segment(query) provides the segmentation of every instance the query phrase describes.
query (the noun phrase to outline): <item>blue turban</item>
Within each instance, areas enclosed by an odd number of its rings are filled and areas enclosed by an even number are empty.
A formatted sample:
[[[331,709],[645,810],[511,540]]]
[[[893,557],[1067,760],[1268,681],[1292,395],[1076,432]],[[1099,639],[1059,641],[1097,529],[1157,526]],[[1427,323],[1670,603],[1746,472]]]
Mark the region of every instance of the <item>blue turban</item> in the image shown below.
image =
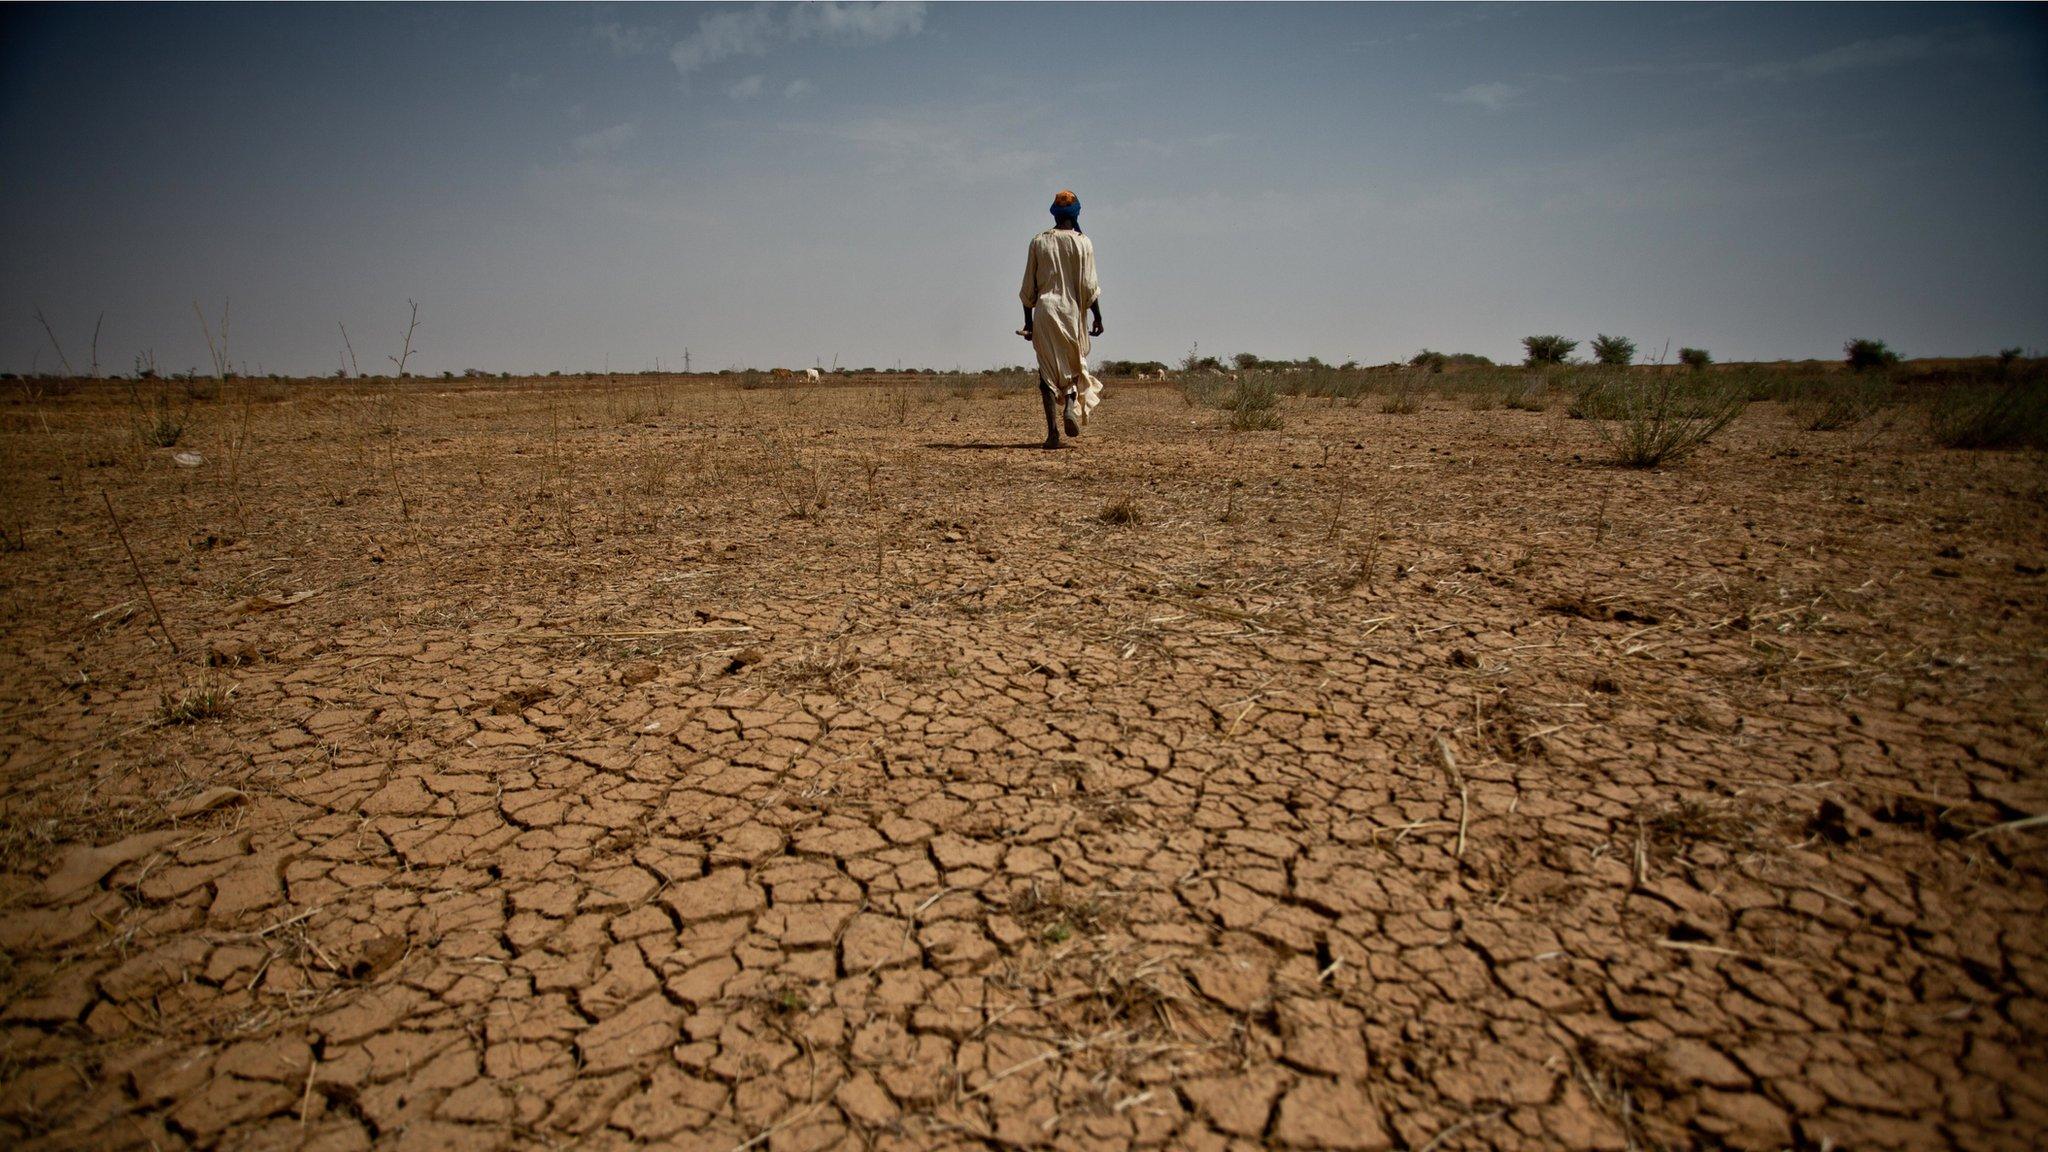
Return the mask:
[[[1052,215],[1056,220],[1072,222],[1077,220],[1081,210],[1081,205],[1077,196],[1073,203],[1065,205],[1054,203],[1050,209]]]

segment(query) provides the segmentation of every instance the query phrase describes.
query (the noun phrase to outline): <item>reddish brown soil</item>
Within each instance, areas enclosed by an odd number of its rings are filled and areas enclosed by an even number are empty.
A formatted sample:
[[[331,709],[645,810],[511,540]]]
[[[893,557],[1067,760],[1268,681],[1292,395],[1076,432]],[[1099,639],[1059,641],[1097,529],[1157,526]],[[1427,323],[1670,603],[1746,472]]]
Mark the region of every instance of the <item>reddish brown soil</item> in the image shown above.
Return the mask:
[[[135,447],[124,409],[87,395],[4,409],[6,551],[0,745],[0,1143],[15,1147],[773,1148],[2036,1148],[2048,1126],[2048,830],[1999,826],[2042,813],[2048,536],[2041,456],[1930,449],[1911,426],[1812,434],[1763,405],[1693,461],[1656,473],[1606,468],[1593,427],[1552,412],[1480,411],[1433,397],[1417,415],[1289,401],[1283,431],[1235,435],[1170,391],[1117,388],[1078,450],[1035,452],[1036,397],[849,389],[743,392],[466,391],[399,400],[296,388],[248,410],[217,401],[195,410],[198,468]],[[167,650],[99,500],[111,496],[182,658]]]

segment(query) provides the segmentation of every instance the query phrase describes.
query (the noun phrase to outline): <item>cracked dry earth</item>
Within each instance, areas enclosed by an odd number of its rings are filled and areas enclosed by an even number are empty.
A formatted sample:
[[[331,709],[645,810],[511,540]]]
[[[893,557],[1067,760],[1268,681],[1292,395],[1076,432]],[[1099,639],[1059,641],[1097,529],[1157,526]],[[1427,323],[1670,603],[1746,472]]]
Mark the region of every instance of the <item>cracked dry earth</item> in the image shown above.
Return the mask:
[[[663,391],[518,388],[401,398],[314,388],[195,409],[196,468],[137,448],[115,397],[86,394],[6,410],[4,487],[27,547],[5,553],[0,1142],[16,1148],[1287,1148],[2032,1148],[2048,1128],[2048,980],[2042,781],[2044,473],[2040,456],[1928,449],[1910,424],[1818,434],[1761,405],[1697,458],[1659,473],[1602,467],[1596,429],[1552,412],[1478,411],[1435,397],[1415,416],[1289,400],[1281,432],[1233,435],[1171,391],[1117,387],[1079,449],[1033,452],[1035,396],[906,387],[740,392],[697,381]],[[107,491],[182,656],[166,649],[98,498]]]

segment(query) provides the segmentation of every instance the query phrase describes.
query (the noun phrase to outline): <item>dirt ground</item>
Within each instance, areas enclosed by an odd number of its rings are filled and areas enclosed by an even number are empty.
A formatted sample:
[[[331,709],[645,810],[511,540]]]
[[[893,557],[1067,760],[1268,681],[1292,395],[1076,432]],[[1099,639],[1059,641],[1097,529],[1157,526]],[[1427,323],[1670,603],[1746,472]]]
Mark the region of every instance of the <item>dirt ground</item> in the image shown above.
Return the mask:
[[[1936,450],[1902,417],[1820,433],[1760,404],[1696,458],[1658,472],[1609,468],[1592,424],[1429,396],[1419,413],[1289,399],[1281,431],[1235,434],[1173,390],[1116,383],[1079,448],[1039,452],[1035,395],[932,385],[744,391],[706,383],[349,394],[307,385],[196,405],[185,441],[196,467],[138,443],[116,391],[0,406],[8,548],[0,557],[0,1142],[15,1148],[1106,1148],[2037,1148],[2048,1125],[2048,909],[2043,720],[2048,694],[2048,474],[2040,454]]]

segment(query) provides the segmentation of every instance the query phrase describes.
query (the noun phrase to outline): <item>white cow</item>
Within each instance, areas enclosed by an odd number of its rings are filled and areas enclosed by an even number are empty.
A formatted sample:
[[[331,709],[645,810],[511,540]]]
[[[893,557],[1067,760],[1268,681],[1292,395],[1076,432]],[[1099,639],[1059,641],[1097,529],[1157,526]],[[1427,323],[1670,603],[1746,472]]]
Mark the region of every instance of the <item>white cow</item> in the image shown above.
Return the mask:
[[[815,368],[809,368],[804,370],[805,377],[807,382],[816,383],[820,381],[821,377],[820,371]]]

